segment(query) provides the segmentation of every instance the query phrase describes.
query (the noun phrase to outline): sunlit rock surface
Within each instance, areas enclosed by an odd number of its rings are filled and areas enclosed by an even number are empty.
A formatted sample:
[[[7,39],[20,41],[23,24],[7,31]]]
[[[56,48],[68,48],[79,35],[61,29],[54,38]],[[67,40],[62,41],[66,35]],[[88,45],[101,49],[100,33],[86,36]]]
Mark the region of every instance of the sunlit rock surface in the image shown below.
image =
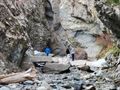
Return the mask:
[[[54,32],[57,37],[58,41],[62,42],[63,44],[61,44],[59,42],[58,47],[60,44],[62,48],[64,48],[64,45],[74,44],[74,47],[78,46],[84,48],[86,52],[87,52],[89,57],[95,57],[99,54],[103,47],[101,44],[101,46],[96,43],[96,37],[93,35],[101,35],[102,33],[106,28],[97,15],[97,11],[95,7],[95,0],[57,0],[59,1],[54,0],[50,0],[51,6],[52,4],[53,12],[55,12],[53,19],[54,17],[54,25],[53,25],[55,32]],[[57,24],[60,23],[59,25]],[[77,42],[77,45],[76,44]]]

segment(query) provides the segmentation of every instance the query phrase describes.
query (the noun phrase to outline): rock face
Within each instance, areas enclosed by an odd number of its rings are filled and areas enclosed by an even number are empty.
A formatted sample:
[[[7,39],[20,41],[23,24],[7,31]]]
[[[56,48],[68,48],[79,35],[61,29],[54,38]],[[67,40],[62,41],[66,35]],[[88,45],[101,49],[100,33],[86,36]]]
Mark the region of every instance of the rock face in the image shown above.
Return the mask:
[[[55,31],[54,30],[54,35],[57,39],[59,44],[53,46],[57,47],[56,46],[60,47],[65,48],[64,46],[71,44],[75,46],[82,47],[87,53],[89,58],[90,57],[95,57],[99,54],[103,47],[102,45],[98,45],[97,41],[96,43],[96,39],[95,35],[101,35],[103,30],[107,29],[102,22],[98,17],[97,15],[98,13],[95,7],[95,2],[98,2],[94,0],[60,0],[58,1],[54,0],[50,0],[51,6],[52,4],[53,12],[55,12],[55,13],[53,17],[54,21],[53,19],[54,24],[53,27]],[[59,43],[62,42],[63,44]]]
[[[115,6],[110,6],[106,4],[106,3],[101,0],[97,2],[96,5],[96,9],[99,15],[98,15],[101,20],[104,24],[104,25],[113,31],[113,34],[114,32],[119,39],[120,37],[120,35],[117,33],[120,33],[120,22],[119,24],[120,20],[120,6],[119,5]]]
[[[27,11],[24,13],[26,13],[25,15],[28,23],[27,25],[28,31],[27,29],[28,33],[28,34],[30,38],[30,42],[31,40],[32,45],[34,48],[35,49],[39,50],[44,48],[47,44],[48,40],[49,42],[50,36],[50,32],[51,28],[49,22],[50,24],[50,19],[52,24],[52,20],[51,19],[52,17],[51,12],[53,11],[49,12],[48,9],[51,8],[48,0],[43,0],[45,1],[39,0],[32,0],[30,1],[26,1],[25,6],[27,7],[24,7],[25,11]],[[29,3],[29,7],[28,5]]]
[[[51,28],[50,28],[46,18],[51,15],[47,15],[45,12],[47,11],[46,7],[50,6],[46,4],[49,1],[45,0],[46,1],[38,0],[32,0],[28,1],[24,0],[1,0],[0,3],[0,40],[0,52],[4,54],[8,60],[13,62],[19,65],[21,65],[20,64],[27,49],[30,44],[36,49],[44,48],[48,41],[49,36],[50,38],[50,33],[49,33]]]
[[[0,16],[0,52],[1,52],[5,55],[6,59],[10,59],[9,60],[18,64],[20,64],[21,60],[22,59],[25,52],[27,48],[27,40],[28,42],[27,33],[24,31],[26,30],[24,26],[21,26],[16,18],[14,18],[14,16],[10,10],[9,8],[11,8],[6,6],[8,6],[8,2],[6,2],[0,1],[0,3],[4,3],[2,4],[0,4],[0,13],[1,11]],[[13,10],[12,8],[11,10]]]

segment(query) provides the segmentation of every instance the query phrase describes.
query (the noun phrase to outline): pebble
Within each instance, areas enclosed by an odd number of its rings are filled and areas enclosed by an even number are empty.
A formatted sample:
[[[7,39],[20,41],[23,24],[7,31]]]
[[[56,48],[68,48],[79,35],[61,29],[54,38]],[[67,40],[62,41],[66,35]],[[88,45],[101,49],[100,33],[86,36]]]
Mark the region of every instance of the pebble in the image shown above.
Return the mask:
[[[35,82],[29,80],[22,83],[25,85],[33,85],[34,83]]]

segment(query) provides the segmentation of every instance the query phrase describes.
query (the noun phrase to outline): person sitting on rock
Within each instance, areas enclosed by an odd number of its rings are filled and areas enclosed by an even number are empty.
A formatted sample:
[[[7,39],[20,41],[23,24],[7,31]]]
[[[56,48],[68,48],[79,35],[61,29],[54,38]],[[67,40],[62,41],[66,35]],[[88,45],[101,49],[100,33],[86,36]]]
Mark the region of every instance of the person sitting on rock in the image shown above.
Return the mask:
[[[51,52],[52,51],[50,47],[47,46],[44,50],[44,51],[47,57],[48,55],[49,57],[49,55]]]

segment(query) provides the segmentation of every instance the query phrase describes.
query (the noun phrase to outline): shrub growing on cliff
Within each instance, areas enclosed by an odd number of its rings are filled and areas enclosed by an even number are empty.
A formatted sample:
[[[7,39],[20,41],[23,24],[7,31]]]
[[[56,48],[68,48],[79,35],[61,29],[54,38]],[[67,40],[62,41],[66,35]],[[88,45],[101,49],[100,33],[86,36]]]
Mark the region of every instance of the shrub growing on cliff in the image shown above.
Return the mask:
[[[110,50],[112,50],[112,54],[115,56],[118,56],[120,52],[120,49],[118,47],[114,47]]]
[[[107,0],[107,3],[110,4],[120,4],[120,0]]]

